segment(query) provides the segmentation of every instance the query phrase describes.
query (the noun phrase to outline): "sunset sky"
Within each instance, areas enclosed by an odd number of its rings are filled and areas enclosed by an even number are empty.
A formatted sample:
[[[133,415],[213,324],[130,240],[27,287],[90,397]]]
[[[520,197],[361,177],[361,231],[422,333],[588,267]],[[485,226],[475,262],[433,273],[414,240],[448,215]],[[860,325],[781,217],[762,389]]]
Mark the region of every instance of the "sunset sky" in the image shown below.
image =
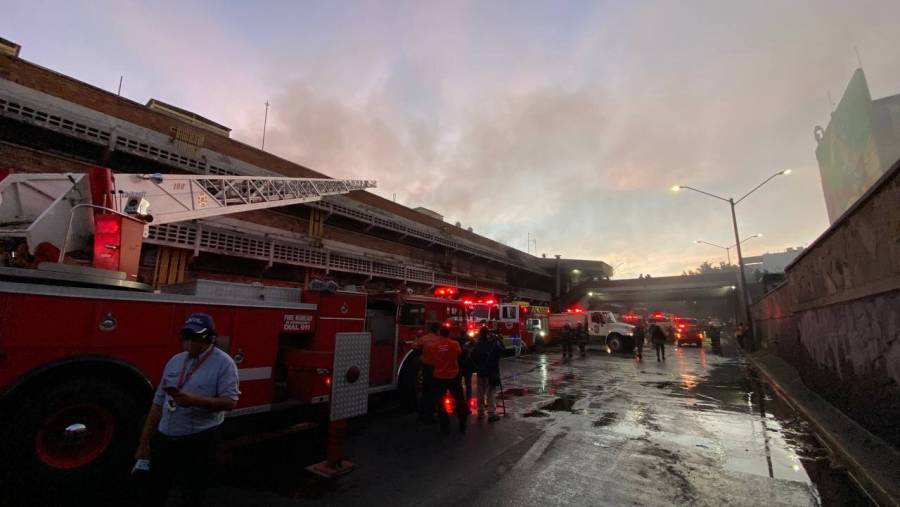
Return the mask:
[[[537,253],[601,260],[620,267],[615,277],[678,274],[705,261],[724,261],[724,252],[692,243],[694,239],[733,244],[728,206],[702,195],[668,191],[678,182],[736,198],[776,171],[794,169],[739,205],[738,216],[743,235],[765,234],[746,245],[747,256],[808,244],[826,228],[827,220],[815,156],[814,126],[827,124],[831,107],[840,97],[860,58],[874,98],[900,93],[900,2],[809,0],[775,1],[411,2],[389,1],[365,2],[53,2],[0,0],[0,35],[24,46],[20,57],[113,92],[124,74],[123,96],[142,103],[153,97],[189,109],[233,128],[232,138],[260,146],[265,101],[271,102],[265,150],[333,176],[378,179],[378,194],[412,207],[426,206],[485,235],[525,251],[527,234],[537,239]]]

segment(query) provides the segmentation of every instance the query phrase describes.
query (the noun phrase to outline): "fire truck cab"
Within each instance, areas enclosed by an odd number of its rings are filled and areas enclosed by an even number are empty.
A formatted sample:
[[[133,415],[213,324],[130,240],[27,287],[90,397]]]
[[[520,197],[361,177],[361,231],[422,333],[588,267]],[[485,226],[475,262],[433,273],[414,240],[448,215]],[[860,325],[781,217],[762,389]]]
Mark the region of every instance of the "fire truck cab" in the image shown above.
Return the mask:
[[[540,330],[534,321],[529,322],[531,306],[526,302],[519,302],[501,303],[491,296],[483,299],[475,300],[465,299],[463,302],[466,308],[469,321],[469,331],[473,337],[480,327],[484,326],[496,332],[501,336],[504,346],[508,349],[531,349],[535,343],[535,337],[539,335]]]

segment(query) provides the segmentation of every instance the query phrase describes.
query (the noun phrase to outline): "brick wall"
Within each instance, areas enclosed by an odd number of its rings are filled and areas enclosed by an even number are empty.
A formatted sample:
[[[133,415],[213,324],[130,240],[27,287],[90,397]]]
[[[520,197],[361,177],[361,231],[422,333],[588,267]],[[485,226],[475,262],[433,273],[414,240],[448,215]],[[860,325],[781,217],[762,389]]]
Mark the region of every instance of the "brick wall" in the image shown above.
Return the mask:
[[[900,447],[900,360],[900,163],[881,179],[878,184],[799,257],[788,269],[786,283],[765,296],[753,309],[758,332],[763,344],[797,367],[806,383],[868,428]]]
[[[85,172],[91,165],[83,162],[56,155],[52,155],[39,151],[15,145],[0,141],[0,168],[10,168],[18,172],[71,172],[76,173]]]

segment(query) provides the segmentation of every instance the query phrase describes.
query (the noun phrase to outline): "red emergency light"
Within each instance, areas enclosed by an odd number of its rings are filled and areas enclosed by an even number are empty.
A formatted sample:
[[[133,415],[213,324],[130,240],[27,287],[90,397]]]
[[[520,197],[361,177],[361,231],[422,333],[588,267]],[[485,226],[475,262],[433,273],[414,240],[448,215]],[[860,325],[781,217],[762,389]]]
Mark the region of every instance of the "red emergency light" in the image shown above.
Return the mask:
[[[434,295],[440,297],[449,297],[453,296],[457,294],[456,288],[450,287],[439,287],[434,290]]]
[[[566,310],[567,313],[584,313],[584,309],[583,309],[579,307],[573,307]]]
[[[455,403],[453,398],[447,393],[443,398],[443,406],[446,413],[452,415],[455,409]]]
[[[495,304],[496,301],[493,299],[488,299],[483,301],[483,303],[487,305],[491,305]]]

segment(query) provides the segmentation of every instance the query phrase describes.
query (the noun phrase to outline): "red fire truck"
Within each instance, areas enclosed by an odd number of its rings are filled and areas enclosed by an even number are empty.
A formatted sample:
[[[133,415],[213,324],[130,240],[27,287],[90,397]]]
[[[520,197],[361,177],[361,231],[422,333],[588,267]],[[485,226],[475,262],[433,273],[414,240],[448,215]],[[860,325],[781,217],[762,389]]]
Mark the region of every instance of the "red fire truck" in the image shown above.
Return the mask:
[[[372,372],[370,392],[400,388],[408,402],[413,402],[420,393],[418,373],[419,369],[419,354],[413,348],[416,339],[424,333],[434,322],[449,330],[453,338],[467,329],[466,311],[462,302],[451,298],[456,293],[454,288],[439,288],[434,291],[441,297],[406,294],[398,292],[370,295],[366,312],[366,330],[371,332],[373,342],[371,368]]]
[[[0,181],[0,236],[6,248],[0,274],[0,477],[5,487],[23,479],[47,489],[116,481],[128,472],[138,433],[164,364],[179,348],[179,328],[188,313],[207,312],[214,318],[219,336],[217,345],[230,354],[238,365],[242,395],[230,417],[327,402],[331,393],[336,333],[365,331],[367,297],[363,293],[290,289],[199,280],[182,286],[163,287],[158,294],[137,279],[142,233],[147,226],[306,202],[375,185],[372,181],[171,175],[115,175],[103,168],[84,174],[13,174]],[[369,372],[373,385],[390,376],[378,365]],[[374,359],[380,360],[380,341],[373,341]],[[33,266],[42,255],[46,262]]]
[[[516,348],[531,349],[535,344],[535,337],[541,337],[541,331],[547,332],[540,327],[543,318],[549,313],[545,307],[537,307],[537,312],[532,311],[532,306],[528,303],[519,301],[506,303],[502,303],[492,296],[476,299],[463,299],[463,303],[467,309],[469,331],[474,335],[480,327],[485,326],[501,335],[505,348]],[[530,318],[533,313],[539,317]]]

